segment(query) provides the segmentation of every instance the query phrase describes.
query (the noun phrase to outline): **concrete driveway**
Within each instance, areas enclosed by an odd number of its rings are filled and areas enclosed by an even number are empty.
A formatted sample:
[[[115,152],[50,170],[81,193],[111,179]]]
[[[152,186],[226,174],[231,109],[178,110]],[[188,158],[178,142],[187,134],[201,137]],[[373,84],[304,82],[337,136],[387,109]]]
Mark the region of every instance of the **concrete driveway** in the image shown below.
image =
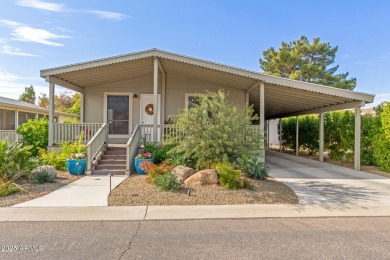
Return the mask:
[[[271,167],[270,175],[279,181],[285,184],[295,191],[298,196],[300,204],[315,204],[328,205],[341,204],[364,205],[386,204],[390,206],[390,178],[384,177],[325,163],[321,163],[313,160],[294,156],[273,151],[267,151],[266,158],[266,163]]]

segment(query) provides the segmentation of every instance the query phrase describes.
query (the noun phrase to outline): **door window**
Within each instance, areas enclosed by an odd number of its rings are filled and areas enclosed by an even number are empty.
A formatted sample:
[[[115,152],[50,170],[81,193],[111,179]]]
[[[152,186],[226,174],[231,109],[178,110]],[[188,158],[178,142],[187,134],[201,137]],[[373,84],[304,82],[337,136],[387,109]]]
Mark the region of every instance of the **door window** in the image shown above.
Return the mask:
[[[107,95],[107,122],[109,125],[109,134],[128,135],[129,133],[129,121],[130,117],[129,100],[129,95]]]

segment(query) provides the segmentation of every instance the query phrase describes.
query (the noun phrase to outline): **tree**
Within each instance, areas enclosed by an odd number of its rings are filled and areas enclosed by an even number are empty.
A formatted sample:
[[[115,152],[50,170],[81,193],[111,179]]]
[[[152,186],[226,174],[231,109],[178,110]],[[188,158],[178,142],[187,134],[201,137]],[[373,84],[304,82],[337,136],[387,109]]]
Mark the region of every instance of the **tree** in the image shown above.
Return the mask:
[[[19,100],[22,101],[33,104],[35,104],[36,96],[34,89],[35,88],[31,85],[30,87],[25,87],[25,91],[19,96]]]
[[[74,93],[71,97],[69,92],[67,91],[61,91],[58,95],[56,94],[54,98],[54,102],[55,110],[61,112],[65,112],[75,114],[80,114],[80,94],[78,93]],[[44,108],[48,108],[49,104],[49,99],[46,94],[41,93],[41,94],[38,98],[38,104],[39,106]]]
[[[311,44],[306,37],[301,35],[300,39],[289,43],[283,42],[279,50],[276,50],[272,47],[263,52],[264,59],[259,60],[261,69],[267,74],[277,76],[319,84],[345,89],[353,90],[356,85],[356,78],[347,79],[349,72],[343,73],[335,74],[339,66],[331,66],[334,62],[338,46],[333,47],[328,43],[324,43],[320,42],[320,38],[314,38]]]
[[[185,109],[176,119],[173,125],[173,129],[177,129],[177,133],[186,133],[184,134],[176,134],[176,132],[172,135],[167,134],[166,143],[176,146],[168,153],[181,154],[186,158],[194,158],[197,168],[206,167],[219,162],[229,161],[232,162],[236,157],[248,156],[255,152],[259,152],[259,148],[260,135],[256,132],[249,129],[253,120],[258,120],[259,118],[253,115],[253,107],[249,107],[245,111],[227,102],[227,95],[222,89],[216,93],[210,92],[206,94],[202,94],[197,102],[189,109]]]

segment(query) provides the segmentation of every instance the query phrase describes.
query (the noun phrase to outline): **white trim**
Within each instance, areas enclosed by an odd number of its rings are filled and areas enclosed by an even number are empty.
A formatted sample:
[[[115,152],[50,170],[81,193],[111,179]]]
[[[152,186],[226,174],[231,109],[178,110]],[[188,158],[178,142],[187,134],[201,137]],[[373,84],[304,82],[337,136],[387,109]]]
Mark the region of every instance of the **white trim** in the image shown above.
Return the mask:
[[[185,107],[183,108],[188,109],[188,104],[189,106],[188,101],[188,97],[198,97],[202,94],[200,93],[185,93]]]
[[[133,110],[132,103],[133,105],[133,92],[104,92],[103,109],[103,123],[107,123],[108,125],[107,118],[107,96],[111,95],[128,96],[129,96],[129,134],[127,135],[115,135],[111,134],[107,136],[110,138],[129,138],[131,134],[132,130]]]

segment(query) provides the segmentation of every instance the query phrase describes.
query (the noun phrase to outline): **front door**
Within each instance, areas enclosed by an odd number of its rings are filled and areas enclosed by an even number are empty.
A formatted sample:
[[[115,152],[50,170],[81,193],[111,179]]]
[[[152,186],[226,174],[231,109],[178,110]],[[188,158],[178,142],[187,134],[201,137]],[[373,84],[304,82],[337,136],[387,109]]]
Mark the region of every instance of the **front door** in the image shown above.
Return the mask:
[[[159,94],[158,97],[158,108],[157,110],[154,108],[153,101],[153,94],[141,94],[140,107],[140,121],[142,125],[152,125],[153,123],[153,115],[157,112],[157,124],[160,124],[160,119],[161,109],[160,111],[161,103],[161,98]],[[146,141],[150,142],[153,141],[153,133],[152,126],[151,126],[143,128],[144,133],[143,134],[146,139]],[[158,129],[157,140],[158,141],[160,141],[160,132]]]
[[[116,137],[120,138],[127,137],[131,134],[131,103],[132,93],[105,93],[105,109],[104,113],[105,117],[105,122],[108,123],[109,129],[109,135],[114,138]]]
[[[140,109],[141,114],[140,119],[141,124],[153,124],[153,115],[156,110],[154,109],[153,104],[153,94],[141,94]],[[161,102],[161,98],[159,93],[158,95],[158,99],[157,120],[157,124],[160,124],[160,117],[161,111],[160,113]]]

